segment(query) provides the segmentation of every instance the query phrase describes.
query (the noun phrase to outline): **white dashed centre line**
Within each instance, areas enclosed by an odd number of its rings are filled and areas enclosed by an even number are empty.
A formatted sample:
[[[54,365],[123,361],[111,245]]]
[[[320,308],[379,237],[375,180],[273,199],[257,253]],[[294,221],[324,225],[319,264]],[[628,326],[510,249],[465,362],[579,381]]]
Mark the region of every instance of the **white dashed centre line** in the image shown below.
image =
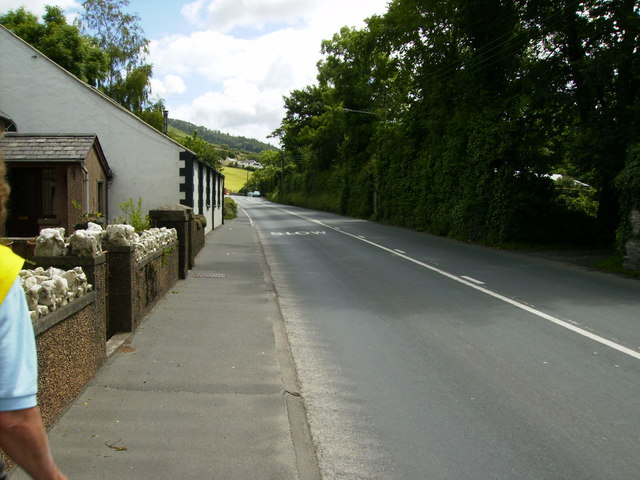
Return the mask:
[[[485,282],[483,282],[472,277],[463,275],[462,274],[461,278],[465,279],[474,283],[478,285],[485,285]]]

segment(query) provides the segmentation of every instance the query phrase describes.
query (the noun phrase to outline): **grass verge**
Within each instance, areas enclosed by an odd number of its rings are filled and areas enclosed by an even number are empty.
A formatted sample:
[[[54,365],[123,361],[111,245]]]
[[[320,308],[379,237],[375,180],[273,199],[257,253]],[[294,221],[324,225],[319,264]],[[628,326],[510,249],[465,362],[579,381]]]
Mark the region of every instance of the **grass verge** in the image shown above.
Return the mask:
[[[243,169],[231,167],[224,167],[220,169],[220,170],[223,175],[225,175],[225,187],[229,193],[236,193],[240,191],[245,184],[251,177],[251,175],[254,173]]]

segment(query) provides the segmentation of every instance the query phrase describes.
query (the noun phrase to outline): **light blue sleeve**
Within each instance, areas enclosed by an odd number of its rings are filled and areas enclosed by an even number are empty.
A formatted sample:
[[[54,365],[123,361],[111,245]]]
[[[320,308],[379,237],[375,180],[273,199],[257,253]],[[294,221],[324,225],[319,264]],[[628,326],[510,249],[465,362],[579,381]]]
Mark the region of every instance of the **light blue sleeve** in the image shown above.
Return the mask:
[[[24,293],[18,277],[0,306],[0,411],[9,411],[30,408],[37,405],[37,368],[36,347],[33,328]]]

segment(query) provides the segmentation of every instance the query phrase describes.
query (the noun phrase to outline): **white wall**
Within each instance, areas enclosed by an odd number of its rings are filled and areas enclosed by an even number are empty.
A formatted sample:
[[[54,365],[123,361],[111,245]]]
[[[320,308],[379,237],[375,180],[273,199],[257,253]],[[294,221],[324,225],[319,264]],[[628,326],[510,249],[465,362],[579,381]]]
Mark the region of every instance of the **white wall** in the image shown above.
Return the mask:
[[[222,203],[218,204],[218,192],[221,192],[224,186],[222,178],[211,168],[211,176],[209,184],[209,205],[207,208],[207,173],[205,168],[203,175],[203,203],[202,201],[203,209],[202,213],[207,219],[207,227],[216,228],[223,224],[223,207]],[[194,211],[198,214],[198,170],[196,167],[195,176]]]
[[[184,162],[179,162],[179,153],[185,148],[158,132],[106,97],[77,79],[3,28],[0,28],[0,110],[11,117],[17,126],[18,132],[27,133],[96,133],[114,175],[109,191],[109,218],[122,214],[117,205],[131,198],[135,200],[142,198],[144,212],[164,205],[178,203],[185,195],[178,190],[181,180],[179,169]]]

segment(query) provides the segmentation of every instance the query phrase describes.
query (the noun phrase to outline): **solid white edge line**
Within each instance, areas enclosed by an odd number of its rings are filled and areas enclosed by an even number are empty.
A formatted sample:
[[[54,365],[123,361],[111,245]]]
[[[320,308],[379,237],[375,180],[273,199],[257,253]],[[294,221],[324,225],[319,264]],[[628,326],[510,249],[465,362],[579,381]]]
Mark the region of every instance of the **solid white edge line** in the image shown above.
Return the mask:
[[[375,243],[367,239],[360,238],[359,236],[340,230],[322,222],[288,210],[281,209],[285,212],[303,219],[312,222],[371,245],[382,250],[389,252],[404,259],[478,291],[553,323],[620,352],[640,360],[640,352],[631,349],[583,329],[577,326],[519,302],[462,278],[430,265],[410,257],[395,250]]]
[[[250,225],[253,227],[254,225],[252,217],[249,214],[245,209],[241,207],[241,211],[248,217]]]

